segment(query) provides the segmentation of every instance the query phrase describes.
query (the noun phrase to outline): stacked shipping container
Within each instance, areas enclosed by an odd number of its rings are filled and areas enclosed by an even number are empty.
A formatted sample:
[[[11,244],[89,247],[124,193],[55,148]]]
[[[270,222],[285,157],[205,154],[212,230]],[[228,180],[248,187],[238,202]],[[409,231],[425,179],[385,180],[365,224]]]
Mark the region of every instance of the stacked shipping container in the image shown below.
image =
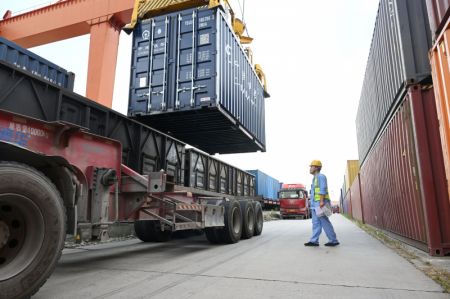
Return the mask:
[[[446,82],[441,79],[450,73],[446,60],[445,34],[441,34],[441,44],[437,43],[432,52],[433,71],[438,113],[429,77],[430,68],[426,53],[431,47],[431,35],[425,9],[425,1],[409,1],[403,0],[385,1],[381,0],[376,23],[359,106],[357,120],[358,145],[361,164],[360,175],[349,188],[350,215],[369,224],[401,236],[405,241],[425,250],[434,255],[450,254],[450,205],[444,166],[443,153],[448,157],[446,133],[449,129],[448,110],[439,95],[446,95]],[[439,19],[443,14],[442,9],[448,7],[445,1],[427,1],[432,31],[439,30],[442,25]],[[439,132],[438,114],[441,124],[440,131],[444,142],[442,147]]]
[[[445,21],[448,17],[448,10],[450,6],[450,0],[426,0],[427,9],[430,26],[431,32],[437,36],[438,34],[443,28],[445,24]]]
[[[364,218],[365,222],[404,237],[415,246],[426,249],[433,255],[441,255],[450,253],[450,210],[448,194],[445,189],[445,181],[442,154],[438,133],[436,111],[432,89],[425,89],[418,85],[410,88],[408,93],[401,105],[368,156],[360,172],[361,184],[361,190]]]
[[[444,158],[444,162],[446,174],[448,192],[450,195],[450,186],[448,183],[450,180],[450,94],[450,62],[447,54],[450,53],[450,29],[449,18],[445,22],[441,20],[442,31],[437,33],[436,43],[435,44],[430,52],[430,60],[432,68],[432,73],[438,116],[440,133]],[[430,1],[437,6],[444,1]]]
[[[356,123],[359,157],[362,164],[382,129],[388,122],[399,101],[403,98],[408,85],[426,80],[430,75],[430,67],[427,54],[431,44],[431,37],[427,17],[426,8],[424,0],[380,0],[371,47],[368,60],[358,109]]]
[[[346,167],[345,180],[346,191],[348,191],[352,185],[354,180],[355,180],[358,175],[359,171],[359,161],[357,160],[348,160],[347,163]]]

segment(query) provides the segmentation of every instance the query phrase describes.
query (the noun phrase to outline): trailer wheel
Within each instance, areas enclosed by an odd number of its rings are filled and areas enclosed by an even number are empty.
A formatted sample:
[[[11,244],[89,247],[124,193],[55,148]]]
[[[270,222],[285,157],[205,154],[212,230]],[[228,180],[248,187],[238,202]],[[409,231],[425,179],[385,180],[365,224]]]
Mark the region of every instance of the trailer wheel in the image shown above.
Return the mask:
[[[208,241],[212,244],[219,244],[221,240],[220,239],[218,233],[218,229],[214,227],[207,227],[209,228],[205,228],[205,234]]]
[[[247,200],[242,200],[241,202],[240,200],[240,205],[242,213],[242,232],[241,239],[248,239],[252,237],[253,237],[254,233],[255,223],[255,211],[253,207],[252,203]]]
[[[136,235],[141,241],[146,242],[165,242],[170,240],[172,236],[172,231],[161,231],[160,224],[159,220],[136,220],[134,223],[134,227]]]
[[[66,229],[66,218],[64,205],[58,190],[46,176],[35,169],[22,164],[11,162],[0,162],[0,298],[27,298],[37,292],[51,274],[61,255],[64,244]]]
[[[256,202],[255,207],[255,220],[254,235],[256,236],[261,235],[263,228],[263,221],[264,223],[262,208],[260,203],[258,202]]]
[[[240,240],[242,233],[242,215],[239,202],[235,200],[224,201],[225,210],[225,214],[224,219],[225,226],[217,231],[219,237],[222,242],[229,244],[236,243]]]

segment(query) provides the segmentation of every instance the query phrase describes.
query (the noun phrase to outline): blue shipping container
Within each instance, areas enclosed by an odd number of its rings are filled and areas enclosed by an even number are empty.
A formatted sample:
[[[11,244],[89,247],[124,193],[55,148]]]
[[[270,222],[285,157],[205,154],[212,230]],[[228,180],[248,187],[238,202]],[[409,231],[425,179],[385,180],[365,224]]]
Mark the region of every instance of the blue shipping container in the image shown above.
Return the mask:
[[[73,91],[75,74],[66,70],[22,47],[4,38],[0,37],[0,60],[14,65],[19,68],[29,72],[59,86]]]
[[[264,89],[241,45],[227,21],[226,15],[219,9],[203,9],[192,9],[157,17],[139,22],[133,34],[133,46],[131,80],[128,115],[157,129],[171,134],[177,138],[208,153],[232,153],[265,151],[265,124]]]
[[[247,170],[247,171],[255,176],[256,186],[256,195],[261,196],[265,199],[269,199],[278,200],[278,194],[281,185],[279,181],[259,170]]]

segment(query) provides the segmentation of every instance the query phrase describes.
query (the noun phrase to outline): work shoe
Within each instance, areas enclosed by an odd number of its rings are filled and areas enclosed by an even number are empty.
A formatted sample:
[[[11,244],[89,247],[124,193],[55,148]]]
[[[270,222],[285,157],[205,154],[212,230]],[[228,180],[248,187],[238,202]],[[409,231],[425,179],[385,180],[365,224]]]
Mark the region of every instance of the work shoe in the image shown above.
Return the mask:
[[[339,242],[329,242],[325,244],[325,246],[332,247],[336,246],[340,244]]]
[[[303,244],[305,245],[303,246],[316,247],[320,245],[318,243],[308,242]]]

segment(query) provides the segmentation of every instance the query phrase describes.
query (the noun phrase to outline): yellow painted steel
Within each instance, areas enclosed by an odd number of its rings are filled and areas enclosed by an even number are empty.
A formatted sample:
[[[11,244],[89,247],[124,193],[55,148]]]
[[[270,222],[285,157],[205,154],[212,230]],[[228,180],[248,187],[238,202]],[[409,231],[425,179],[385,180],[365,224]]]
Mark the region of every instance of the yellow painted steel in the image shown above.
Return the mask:
[[[354,181],[358,174],[360,169],[359,164],[359,160],[348,160],[347,163],[345,178],[345,181],[347,190],[344,191],[346,191],[350,189]]]
[[[267,83],[265,74],[262,69],[262,68],[259,64],[255,64],[254,69],[255,67],[255,71],[260,80],[262,81],[264,89],[264,96],[266,97],[270,97],[269,93],[267,91]]]

